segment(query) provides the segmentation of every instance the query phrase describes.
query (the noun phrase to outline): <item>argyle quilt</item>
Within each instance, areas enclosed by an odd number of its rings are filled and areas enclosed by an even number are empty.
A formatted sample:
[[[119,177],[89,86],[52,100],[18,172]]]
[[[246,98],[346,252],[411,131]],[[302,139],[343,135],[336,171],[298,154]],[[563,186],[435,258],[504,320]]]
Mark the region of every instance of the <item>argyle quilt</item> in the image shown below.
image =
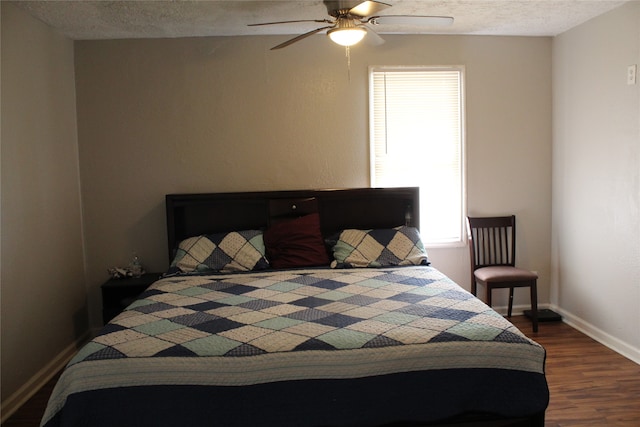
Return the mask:
[[[166,384],[233,386],[291,380],[327,378],[359,378],[390,373],[451,369],[498,369],[544,374],[544,348],[527,338],[507,320],[435,269],[426,265],[372,269],[333,270],[328,268],[210,275],[175,276],[159,280],[125,311],[115,318],[73,358],[54,392],[45,420],[62,407],[68,394],[84,390],[128,386]]]
[[[398,268],[382,270],[374,269],[352,271],[348,274],[329,270],[278,272],[217,276],[178,277],[160,280],[126,311],[111,322],[72,362],[128,357],[245,356],[294,351],[352,349],[372,347],[383,347],[432,342],[496,341],[531,345],[530,341],[499,315],[468,293],[444,278],[432,268]]]

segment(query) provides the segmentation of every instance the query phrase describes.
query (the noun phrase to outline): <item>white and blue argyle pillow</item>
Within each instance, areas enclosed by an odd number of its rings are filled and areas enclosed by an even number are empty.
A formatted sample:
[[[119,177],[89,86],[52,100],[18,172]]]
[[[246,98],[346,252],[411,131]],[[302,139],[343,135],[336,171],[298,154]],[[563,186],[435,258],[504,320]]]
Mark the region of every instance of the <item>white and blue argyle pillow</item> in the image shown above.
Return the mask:
[[[400,226],[392,229],[375,229],[369,230],[347,229],[342,231],[333,249],[334,259],[331,264],[331,268],[370,267],[378,267],[412,265],[429,265],[427,254],[418,231],[415,227]]]
[[[270,267],[265,257],[265,248],[262,230],[244,230],[225,233],[211,234],[192,237],[181,241],[168,273],[215,272],[230,272],[260,270]]]

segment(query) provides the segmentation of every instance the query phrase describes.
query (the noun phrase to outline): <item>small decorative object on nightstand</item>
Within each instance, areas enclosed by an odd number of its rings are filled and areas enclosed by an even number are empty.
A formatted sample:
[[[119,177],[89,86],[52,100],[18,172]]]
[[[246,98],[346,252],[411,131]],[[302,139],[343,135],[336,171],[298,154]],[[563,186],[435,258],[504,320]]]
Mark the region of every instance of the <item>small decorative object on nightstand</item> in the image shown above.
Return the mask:
[[[129,265],[129,270],[132,276],[136,278],[138,278],[142,276],[145,272],[140,261],[139,257],[134,253],[133,257]]]
[[[150,285],[161,277],[161,273],[147,273],[137,277],[131,277],[116,279],[111,279],[107,281],[101,286],[103,314],[103,321],[105,324],[125,309],[129,305]]]

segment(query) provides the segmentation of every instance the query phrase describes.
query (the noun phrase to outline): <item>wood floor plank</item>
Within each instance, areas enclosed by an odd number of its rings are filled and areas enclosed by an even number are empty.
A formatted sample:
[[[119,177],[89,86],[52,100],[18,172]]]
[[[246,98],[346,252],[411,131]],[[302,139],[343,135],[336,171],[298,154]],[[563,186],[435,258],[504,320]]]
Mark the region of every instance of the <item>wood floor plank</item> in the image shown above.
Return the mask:
[[[546,369],[550,392],[550,403],[546,413],[545,427],[582,427],[593,426],[640,427],[640,366],[590,338],[562,322],[540,322],[539,333],[532,333],[529,319],[514,316],[511,321],[528,336],[544,346],[547,352]]]
[[[531,332],[531,322],[523,316],[515,316],[510,319],[524,333],[544,346],[547,352],[546,369],[550,392],[550,403],[546,413],[545,427],[640,427],[640,366],[602,345],[562,322],[541,322],[537,333]],[[2,425],[2,427],[37,427],[44,412],[48,398],[53,388],[53,380]]]

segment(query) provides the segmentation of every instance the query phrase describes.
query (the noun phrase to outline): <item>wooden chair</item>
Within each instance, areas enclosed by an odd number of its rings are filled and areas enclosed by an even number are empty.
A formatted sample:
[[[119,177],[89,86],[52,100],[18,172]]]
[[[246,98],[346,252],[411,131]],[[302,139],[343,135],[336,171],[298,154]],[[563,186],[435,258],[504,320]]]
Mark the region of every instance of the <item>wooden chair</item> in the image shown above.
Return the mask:
[[[491,307],[491,300],[492,290],[498,288],[509,288],[508,317],[511,317],[512,313],[514,287],[529,287],[531,296],[531,315],[534,333],[538,331],[537,288],[537,273],[515,267],[516,230],[515,215],[499,217],[467,217],[467,226],[471,263],[471,292],[476,295],[478,283],[484,286],[486,291],[486,303]]]

